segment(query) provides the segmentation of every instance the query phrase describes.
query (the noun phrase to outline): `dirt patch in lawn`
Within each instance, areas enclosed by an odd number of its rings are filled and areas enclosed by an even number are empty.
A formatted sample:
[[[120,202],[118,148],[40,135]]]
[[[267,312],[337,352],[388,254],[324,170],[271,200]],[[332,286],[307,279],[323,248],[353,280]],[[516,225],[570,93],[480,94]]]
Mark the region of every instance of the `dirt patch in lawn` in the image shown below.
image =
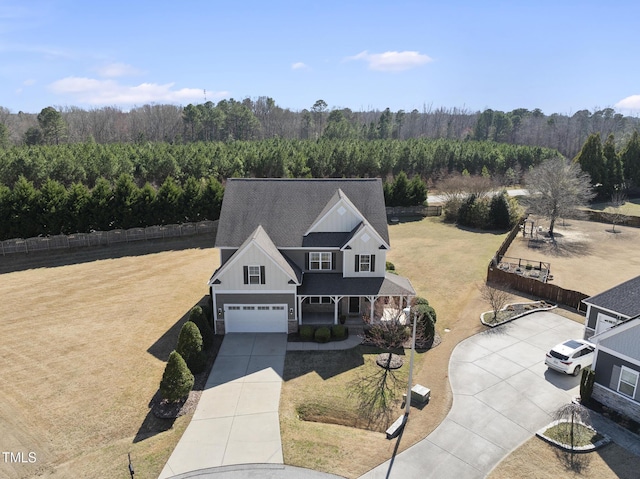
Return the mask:
[[[631,227],[616,226],[616,234],[609,232],[612,226],[602,223],[571,219],[557,222],[555,227],[557,246],[548,241],[537,244],[538,247],[530,247],[529,239],[518,234],[504,256],[551,263],[550,272],[553,276],[551,283],[566,289],[578,291],[591,296],[610,288],[637,275],[640,270],[640,229]],[[545,231],[548,226],[548,220],[531,216]]]
[[[512,479],[518,477],[536,479],[556,478],[631,479],[637,478],[640,465],[640,458],[632,454],[616,444],[611,444],[595,451],[588,453],[574,455],[574,462],[575,470],[571,470],[571,461],[570,454],[537,438],[531,438],[506,458],[488,475],[488,479]]]
[[[23,265],[15,258],[9,272],[0,275],[0,292],[4,313],[0,319],[4,339],[0,343],[0,407],[0,450],[37,454],[34,464],[3,464],[1,477],[14,478],[36,476],[60,478],[75,477],[91,478],[120,477],[127,474],[127,453],[131,453],[137,478],[156,478],[191,418],[190,413],[171,422],[154,419],[148,404],[157,390],[168,355],[175,345],[179,330],[191,307],[207,294],[206,282],[220,257],[208,242],[187,240],[166,251],[151,249],[147,252],[137,244],[127,256],[126,246],[119,247],[114,258],[105,257],[105,247],[92,252],[86,250],[44,261],[50,267],[38,267],[38,262],[26,257]]]

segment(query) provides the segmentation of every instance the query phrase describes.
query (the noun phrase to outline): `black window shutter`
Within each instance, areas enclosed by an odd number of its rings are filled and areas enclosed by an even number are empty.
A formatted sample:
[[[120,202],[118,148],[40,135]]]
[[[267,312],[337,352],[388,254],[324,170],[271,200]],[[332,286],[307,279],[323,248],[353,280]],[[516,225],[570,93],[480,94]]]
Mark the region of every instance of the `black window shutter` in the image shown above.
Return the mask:
[[[309,256],[309,252],[305,253],[305,265],[304,269],[306,270],[310,270],[311,268],[310,269]]]
[[[355,255],[355,272],[359,272],[360,271],[359,264],[360,259],[360,255]]]
[[[371,272],[375,272],[375,255],[370,255],[370,270]]]
[[[334,251],[332,254],[332,258],[331,269],[334,270],[336,269],[336,254]]]
[[[244,284],[248,284],[249,283],[248,272],[248,266],[244,266],[243,268],[244,276]]]
[[[265,266],[260,266],[260,272],[261,284],[265,284]]]

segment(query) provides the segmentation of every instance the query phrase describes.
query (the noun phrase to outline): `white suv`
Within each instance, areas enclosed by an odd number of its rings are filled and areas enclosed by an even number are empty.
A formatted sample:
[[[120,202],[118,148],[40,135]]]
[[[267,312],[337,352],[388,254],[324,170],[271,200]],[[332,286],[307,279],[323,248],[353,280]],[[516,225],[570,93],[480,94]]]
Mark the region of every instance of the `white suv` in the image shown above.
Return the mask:
[[[593,360],[595,345],[587,341],[578,339],[569,340],[554,347],[546,354],[545,364],[550,368],[567,374],[571,374],[577,376],[583,368],[591,366]]]

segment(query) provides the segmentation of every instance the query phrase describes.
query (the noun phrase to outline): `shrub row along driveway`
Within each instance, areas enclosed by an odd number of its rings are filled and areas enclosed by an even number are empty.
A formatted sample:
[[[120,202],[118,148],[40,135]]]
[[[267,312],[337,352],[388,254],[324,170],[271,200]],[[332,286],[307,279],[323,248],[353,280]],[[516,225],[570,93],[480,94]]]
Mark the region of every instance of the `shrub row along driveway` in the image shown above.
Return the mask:
[[[474,336],[462,342],[454,349],[449,366],[449,376],[454,397],[453,406],[445,420],[425,439],[397,456],[390,465],[388,461],[361,477],[368,479],[412,477],[433,478],[484,478],[499,461],[551,420],[552,412],[579,394],[579,378],[564,375],[547,369],[544,363],[545,353],[553,346],[569,338],[581,338],[583,331],[583,325],[549,312],[537,312],[489,331]]]
[[[184,433],[160,475],[160,479],[195,470],[228,465],[252,463],[283,464],[278,411],[287,341],[287,334],[226,334],[191,422]]]

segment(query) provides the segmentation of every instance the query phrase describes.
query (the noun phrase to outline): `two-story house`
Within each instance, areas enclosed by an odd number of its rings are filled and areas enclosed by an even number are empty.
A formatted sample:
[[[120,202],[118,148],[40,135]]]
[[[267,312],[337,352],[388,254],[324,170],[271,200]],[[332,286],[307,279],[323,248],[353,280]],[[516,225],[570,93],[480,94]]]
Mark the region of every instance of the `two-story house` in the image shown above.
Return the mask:
[[[375,306],[392,298],[396,305],[406,305],[416,294],[408,279],[386,272],[386,256],[390,247],[381,179],[229,179],[226,185],[216,240],[221,265],[214,273],[209,282],[217,335],[229,332],[294,332],[305,322],[337,324],[340,316],[378,319],[383,309]]]

